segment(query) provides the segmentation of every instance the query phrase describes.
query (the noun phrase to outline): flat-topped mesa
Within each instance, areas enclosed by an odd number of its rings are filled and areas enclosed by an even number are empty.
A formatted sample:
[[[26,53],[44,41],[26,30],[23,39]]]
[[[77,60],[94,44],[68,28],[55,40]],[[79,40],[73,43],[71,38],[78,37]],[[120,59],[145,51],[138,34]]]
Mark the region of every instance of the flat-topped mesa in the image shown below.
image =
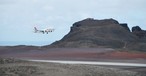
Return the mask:
[[[90,25],[91,26],[96,26],[94,25],[99,26],[104,25],[115,24],[119,24],[118,21],[114,20],[115,19],[111,19],[97,20],[92,18],[89,18],[85,19],[81,21],[75,22],[73,25],[73,27],[88,26]]]
[[[76,31],[80,29],[81,28],[91,28],[103,26],[108,26],[113,25],[111,26],[119,24],[119,22],[111,18],[112,19],[109,19],[97,20],[92,18],[88,18],[83,20],[82,20],[74,23],[72,27],[71,26],[71,31],[74,31],[72,30]]]
[[[121,26],[118,21],[117,21],[113,19],[96,20],[92,18],[88,18],[86,19],[81,21],[75,22],[71,28],[70,32],[66,35],[60,40],[50,45],[52,47],[79,47],[77,48],[84,47],[88,48],[95,47],[93,48],[100,47],[106,47],[119,48],[123,48],[125,46],[125,42],[126,44],[132,42],[133,42],[138,38],[129,31],[127,31],[128,26],[124,24],[124,26]]]

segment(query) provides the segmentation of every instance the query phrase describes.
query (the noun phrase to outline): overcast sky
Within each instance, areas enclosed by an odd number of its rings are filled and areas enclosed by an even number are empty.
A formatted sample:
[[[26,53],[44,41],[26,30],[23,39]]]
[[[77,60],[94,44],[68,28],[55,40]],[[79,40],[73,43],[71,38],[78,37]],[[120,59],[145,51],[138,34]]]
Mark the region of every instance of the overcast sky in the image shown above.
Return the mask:
[[[0,0],[0,45],[10,45],[10,42],[14,42],[15,45],[22,44],[27,44],[32,45],[36,44],[32,42],[37,42],[41,43],[35,45],[45,45],[61,39],[62,37],[68,33],[73,23],[84,19],[86,18],[103,19],[112,18],[117,20],[121,23],[128,23],[128,24],[130,28],[133,26],[137,26],[137,25],[144,29],[146,29],[146,0]],[[45,34],[37,34],[33,32],[33,27],[37,26],[39,30],[47,27],[52,27],[56,29],[53,33]]]

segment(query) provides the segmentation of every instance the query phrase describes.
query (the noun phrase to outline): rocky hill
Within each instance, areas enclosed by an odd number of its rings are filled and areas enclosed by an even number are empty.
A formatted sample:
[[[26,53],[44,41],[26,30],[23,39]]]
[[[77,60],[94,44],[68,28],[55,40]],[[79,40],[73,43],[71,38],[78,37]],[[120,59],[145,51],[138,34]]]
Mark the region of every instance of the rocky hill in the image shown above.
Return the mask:
[[[136,28],[135,30],[134,26],[131,33],[130,30],[127,24],[121,24],[117,21],[113,19],[96,20],[91,18],[87,18],[87,19],[80,21],[74,23],[71,28],[70,32],[61,39],[62,40],[57,41],[50,45],[45,47],[57,47],[78,48],[84,48],[82,47],[89,48],[106,47],[114,48],[118,48],[131,49],[145,51],[146,47],[146,39],[144,37],[146,36],[139,37],[139,32],[141,33],[145,33],[146,35],[146,32],[141,30],[141,31],[135,32]]]

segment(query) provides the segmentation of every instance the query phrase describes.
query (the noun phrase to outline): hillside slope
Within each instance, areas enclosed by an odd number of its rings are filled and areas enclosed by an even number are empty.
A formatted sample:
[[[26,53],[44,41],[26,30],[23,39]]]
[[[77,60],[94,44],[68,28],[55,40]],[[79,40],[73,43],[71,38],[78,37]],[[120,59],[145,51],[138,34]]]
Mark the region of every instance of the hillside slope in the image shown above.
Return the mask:
[[[129,31],[129,29],[126,24],[126,26],[121,25],[119,22],[113,19],[96,20],[91,18],[87,18],[87,19],[77,22],[75,22],[71,28],[70,32],[66,35],[60,40],[55,42],[47,47],[64,47],[71,48],[69,47],[78,48],[83,48],[81,47],[90,48],[105,47],[116,48],[124,48],[133,49],[133,46],[135,46],[135,43],[139,43],[140,40],[136,35]]]

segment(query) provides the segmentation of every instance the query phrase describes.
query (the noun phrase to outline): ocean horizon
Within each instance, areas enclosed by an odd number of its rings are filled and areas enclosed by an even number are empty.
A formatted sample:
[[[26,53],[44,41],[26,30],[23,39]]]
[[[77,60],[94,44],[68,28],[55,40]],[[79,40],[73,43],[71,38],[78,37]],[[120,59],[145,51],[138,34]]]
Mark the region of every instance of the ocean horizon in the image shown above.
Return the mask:
[[[52,43],[48,41],[0,41],[0,46],[11,46],[24,45],[35,46],[39,46],[50,45]]]

